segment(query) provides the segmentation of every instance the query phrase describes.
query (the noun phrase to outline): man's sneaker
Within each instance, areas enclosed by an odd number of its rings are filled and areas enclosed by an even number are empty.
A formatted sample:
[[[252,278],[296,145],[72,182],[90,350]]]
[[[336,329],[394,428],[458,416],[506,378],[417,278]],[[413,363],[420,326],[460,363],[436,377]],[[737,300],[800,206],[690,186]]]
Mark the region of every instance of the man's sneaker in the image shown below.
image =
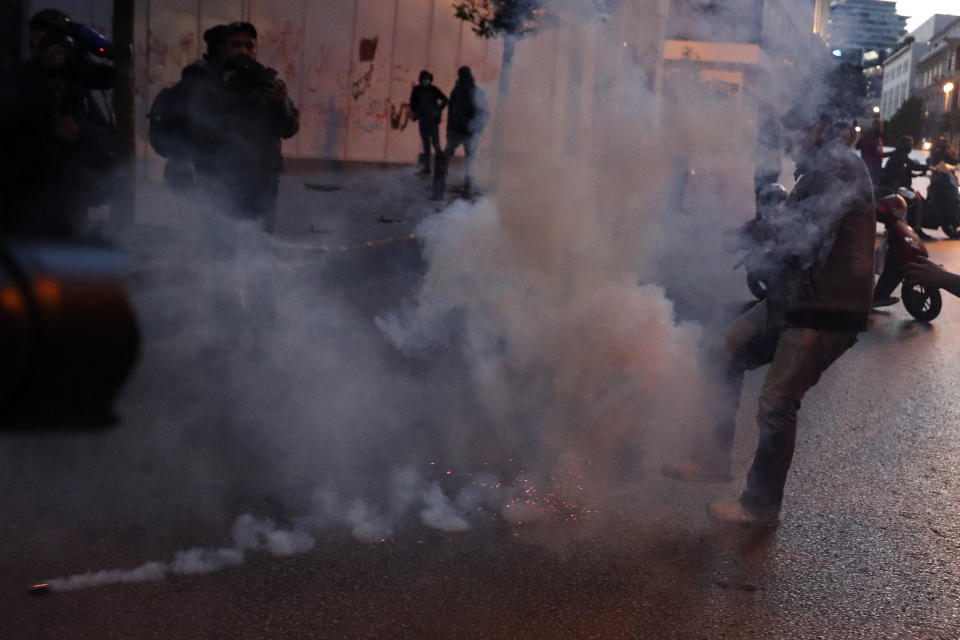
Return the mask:
[[[888,297],[872,301],[872,307],[875,308],[889,306],[895,304],[901,300],[897,297]]]
[[[779,523],[778,515],[764,516],[756,514],[746,509],[738,500],[737,502],[716,502],[708,504],[707,511],[710,518],[720,523],[751,528],[775,528]]]
[[[694,461],[683,461],[664,464],[661,470],[662,474],[667,477],[678,480],[694,482],[713,482],[718,483],[729,482],[733,480],[732,473],[727,469],[709,469]]]

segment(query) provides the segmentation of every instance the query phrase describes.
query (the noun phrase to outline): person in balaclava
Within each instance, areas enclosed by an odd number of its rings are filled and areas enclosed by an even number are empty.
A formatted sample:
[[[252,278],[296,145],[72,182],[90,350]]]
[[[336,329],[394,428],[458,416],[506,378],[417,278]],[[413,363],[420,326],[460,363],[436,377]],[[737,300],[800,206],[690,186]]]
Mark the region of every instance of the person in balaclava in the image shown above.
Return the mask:
[[[442,116],[442,111],[448,105],[448,100],[441,90],[433,84],[433,76],[428,70],[422,70],[419,75],[417,85],[412,89],[409,102],[413,120],[417,121],[423,146],[423,152],[420,157],[420,174],[429,174],[431,165],[431,148],[438,157],[442,152],[439,137],[439,126]]]
[[[93,58],[94,52],[76,37],[79,28],[62,10],[46,9],[33,15],[29,22],[30,59],[6,70],[0,82],[0,137],[3,141],[3,152],[0,156],[0,235],[24,235],[54,237],[72,237],[82,232],[88,207],[108,202],[111,171],[115,156],[115,139],[113,121],[94,94],[113,87],[115,76],[114,66]]]
[[[447,120],[447,142],[443,155],[449,160],[461,144],[464,148],[465,157],[464,180],[464,193],[469,196],[472,191],[472,163],[476,149],[476,144],[490,115],[484,90],[476,85],[471,70],[468,66],[461,66],[458,71],[458,78],[450,95]]]
[[[736,420],[745,371],[770,364],[759,395],[758,443],[745,488],[737,500],[708,504],[708,515],[719,522],[754,527],[768,527],[777,525],[796,438],[797,414],[803,398],[829,366],[857,341],[857,333],[866,329],[873,294],[875,223],[873,187],[865,164],[833,131],[833,120],[826,116],[812,121],[796,115],[790,125],[803,131],[797,161],[802,172],[780,215],[770,221],[771,240],[766,246],[770,263],[777,265],[777,277],[768,282],[768,297],[740,316],[718,339],[711,340],[707,360],[719,384],[712,432],[694,447],[690,460],[664,465],[663,474],[678,480],[727,483],[733,479],[731,462]]]

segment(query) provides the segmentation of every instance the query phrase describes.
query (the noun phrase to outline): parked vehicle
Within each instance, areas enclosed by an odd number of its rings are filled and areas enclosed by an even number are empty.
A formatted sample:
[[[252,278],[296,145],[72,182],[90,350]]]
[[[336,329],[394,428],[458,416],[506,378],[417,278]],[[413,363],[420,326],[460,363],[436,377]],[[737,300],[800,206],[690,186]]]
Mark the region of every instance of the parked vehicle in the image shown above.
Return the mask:
[[[907,201],[901,195],[888,195],[877,200],[876,213],[877,221],[885,226],[885,237],[877,249],[876,272],[880,275],[875,286],[873,298],[873,307],[880,307],[895,304],[902,299],[903,305],[913,317],[922,322],[929,322],[938,316],[942,307],[942,297],[939,290],[928,288],[918,283],[909,286],[904,283],[904,265],[930,255],[917,233],[905,221],[908,209]],[[890,296],[899,284],[901,287],[901,299]]]

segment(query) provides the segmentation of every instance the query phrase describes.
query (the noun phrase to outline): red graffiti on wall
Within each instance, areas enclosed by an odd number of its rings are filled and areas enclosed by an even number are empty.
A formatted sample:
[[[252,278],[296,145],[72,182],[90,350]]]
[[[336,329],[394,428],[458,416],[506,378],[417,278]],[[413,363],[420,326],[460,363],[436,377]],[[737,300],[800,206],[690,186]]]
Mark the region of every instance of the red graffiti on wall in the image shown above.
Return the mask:
[[[304,87],[308,93],[315,93],[321,90],[325,83],[325,79],[331,74],[329,58],[330,58],[330,50],[327,44],[321,44],[311,60],[306,66],[305,73]],[[337,84],[341,84],[340,78]]]
[[[294,29],[291,20],[285,20],[279,29],[266,29],[261,39],[260,46],[262,50],[271,52],[267,61],[268,65],[280,71],[285,78],[287,82],[296,82],[297,68],[304,40],[304,32],[302,28]]]
[[[374,70],[374,66],[372,63],[369,69],[357,80],[352,83],[352,95],[355,100],[359,99],[371,85],[371,81]]]

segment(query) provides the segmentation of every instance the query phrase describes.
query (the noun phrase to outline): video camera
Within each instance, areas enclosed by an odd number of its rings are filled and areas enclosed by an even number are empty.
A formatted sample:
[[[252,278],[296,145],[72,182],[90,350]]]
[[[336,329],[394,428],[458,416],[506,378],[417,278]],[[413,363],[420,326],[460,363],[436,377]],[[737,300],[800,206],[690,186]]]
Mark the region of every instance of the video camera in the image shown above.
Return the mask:
[[[114,56],[114,45],[112,41],[89,26],[74,22],[63,12],[53,9],[47,9],[35,14],[30,21],[30,30],[45,30],[49,35],[47,46],[58,44],[68,49],[83,53],[89,53],[95,56],[112,60]]]

